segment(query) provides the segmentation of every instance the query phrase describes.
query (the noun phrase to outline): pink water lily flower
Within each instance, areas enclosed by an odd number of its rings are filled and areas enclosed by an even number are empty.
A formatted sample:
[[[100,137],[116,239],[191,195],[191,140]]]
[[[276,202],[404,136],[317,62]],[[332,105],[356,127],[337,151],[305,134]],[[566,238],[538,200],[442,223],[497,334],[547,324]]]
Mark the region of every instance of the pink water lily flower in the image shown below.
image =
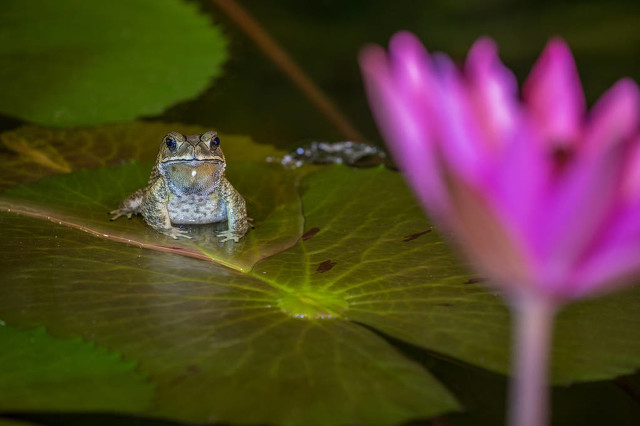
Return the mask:
[[[533,68],[519,95],[516,79],[498,58],[496,44],[489,38],[476,40],[461,68],[442,53],[429,54],[414,35],[402,31],[392,38],[388,53],[380,46],[369,46],[362,51],[360,61],[371,108],[397,164],[426,211],[451,235],[472,265],[502,291],[518,314],[516,375],[520,377],[512,407],[512,424],[540,425],[545,423],[543,387],[551,319],[556,308],[564,302],[615,289],[640,271],[640,170],[639,95],[637,85],[630,79],[619,80],[588,112],[574,60],[564,40],[552,38]]]

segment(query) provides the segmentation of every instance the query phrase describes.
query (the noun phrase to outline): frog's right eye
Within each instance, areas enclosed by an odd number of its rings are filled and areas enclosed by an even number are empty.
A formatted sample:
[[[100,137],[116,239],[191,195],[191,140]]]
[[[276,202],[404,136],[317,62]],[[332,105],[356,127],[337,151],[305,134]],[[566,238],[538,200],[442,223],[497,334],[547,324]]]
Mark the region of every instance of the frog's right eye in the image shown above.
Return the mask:
[[[165,141],[166,144],[169,149],[173,152],[175,151],[177,147],[177,143],[175,139],[171,137],[167,137]]]

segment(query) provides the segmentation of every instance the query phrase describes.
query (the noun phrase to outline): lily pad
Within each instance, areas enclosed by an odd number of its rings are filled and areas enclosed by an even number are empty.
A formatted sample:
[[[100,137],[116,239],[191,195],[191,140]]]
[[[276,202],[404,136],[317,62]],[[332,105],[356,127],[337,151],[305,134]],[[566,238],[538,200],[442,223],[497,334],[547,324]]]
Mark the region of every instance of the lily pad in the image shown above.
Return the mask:
[[[153,386],[143,375],[136,371],[135,362],[123,362],[119,355],[107,352],[91,343],[85,343],[79,339],[65,340],[52,338],[43,328],[32,330],[20,330],[6,326],[0,326],[0,363],[2,370],[0,377],[0,411],[25,411],[29,410],[50,411],[103,411],[116,410],[126,412],[140,412],[148,407],[154,392]]]
[[[156,388],[153,406],[140,413],[188,421],[215,421],[241,423],[326,425],[335,424],[395,424],[417,417],[428,417],[458,408],[453,396],[421,367],[403,356],[381,338],[366,328],[338,318],[312,321],[291,317],[278,306],[283,290],[257,278],[201,261],[115,243],[43,221],[1,213],[0,226],[7,231],[0,241],[0,252],[16,256],[3,256],[1,265],[7,285],[0,286],[0,317],[10,323],[30,327],[45,323],[53,335],[60,338],[79,337],[120,352],[128,359],[137,360],[140,370],[149,376]],[[22,260],[27,254],[33,260],[26,263]]]
[[[300,209],[300,202],[296,191],[297,177],[276,164],[246,162],[227,165],[227,176],[236,188],[247,199],[247,210],[253,218],[253,229],[238,243],[231,241],[221,243],[215,233],[224,229],[227,223],[186,227],[192,239],[175,240],[150,228],[141,217],[111,221],[108,212],[116,208],[125,196],[146,185],[151,171],[152,164],[130,163],[118,168],[84,169],[72,174],[51,177],[27,186],[23,185],[7,190],[0,195],[0,210],[36,217],[79,229],[97,236],[148,248],[209,260],[243,271],[248,271],[257,261],[294,245],[301,235],[303,220]]]
[[[0,134],[0,140],[6,149],[5,155],[9,160],[0,171],[0,185],[11,187],[20,182],[27,182],[62,173],[63,175],[28,186],[14,187],[0,195],[0,209],[41,218],[74,227],[96,235],[140,246],[206,259],[211,259],[240,270],[247,270],[257,261],[294,244],[301,235],[302,219],[296,187],[299,175],[289,172],[274,164],[265,164],[265,158],[283,154],[269,145],[258,144],[245,136],[221,135],[222,145],[228,162],[227,175],[233,184],[247,200],[249,215],[254,218],[255,229],[238,244],[230,242],[221,245],[214,235],[215,227],[192,227],[193,241],[177,241],[151,230],[140,217],[130,221],[122,219],[111,223],[106,213],[115,209],[127,195],[146,185],[152,164],[128,164],[120,168],[97,170],[80,170],[72,175],[68,172],[85,167],[94,168],[107,165],[120,165],[131,160],[155,161],[162,136],[174,129],[186,134],[200,134],[210,129],[197,126],[167,123],[141,122],[68,130],[27,127]]]
[[[140,370],[149,375],[158,388],[151,414],[189,421],[211,420],[250,423],[305,424],[390,424],[452,410],[457,406],[449,393],[428,374],[399,353],[372,329],[439,354],[503,373],[509,372],[510,316],[499,295],[489,292],[461,266],[437,233],[431,227],[398,174],[385,169],[351,169],[340,165],[300,172],[297,188],[303,220],[302,235],[295,244],[261,260],[246,274],[214,264],[102,240],[46,221],[4,214],[0,267],[6,279],[0,290],[0,318],[20,327],[46,326],[56,337],[82,337],[139,362]],[[608,378],[635,370],[640,362],[640,314],[638,310],[639,287],[626,293],[579,304],[566,309],[558,318],[554,352],[553,379],[557,383]],[[121,166],[54,177],[7,191],[3,197],[20,197],[67,209],[66,202],[46,198],[64,183],[71,188],[73,177],[83,182],[70,202],[79,211],[92,210],[91,203],[103,196],[85,188],[89,182],[131,182],[118,176],[128,173],[146,176],[139,164]],[[237,164],[248,177],[254,167],[268,180],[261,163]],[[126,189],[122,187],[113,189],[113,197]]]
[[[344,316],[392,336],[441,354],[505,374],[510,371],[511,320],[500,295],[489,291],[458,262],[457,257],[430,226],[419,207],[405,188],[401,176],[382,168],[365,170],[336,167],[311,175],[303,181],[304,191],[302,198],[306,229],[318,230],[313,237],[257,265],[252,272],[282,286],[304,292],[310,291],[328,300],[341,299],[349,306]],[[552,381],[557,384],[605,379],[631,373],[640,367],[640,286],[623,293],[571,305],[561,312],[556,323],[553,350]]]
[[[0,112],[39,124],[55,126],[77,126],[129,120],[139,116],[158,114],[174,103],[193,98],[210,84],[211,79],[219,74],[226,55],[226,41],[220,31],[196,10],[196,6],[180,0],[115,0],[104,2],[37,0],[4,0],[1,7],[0,20],[0,83]]]

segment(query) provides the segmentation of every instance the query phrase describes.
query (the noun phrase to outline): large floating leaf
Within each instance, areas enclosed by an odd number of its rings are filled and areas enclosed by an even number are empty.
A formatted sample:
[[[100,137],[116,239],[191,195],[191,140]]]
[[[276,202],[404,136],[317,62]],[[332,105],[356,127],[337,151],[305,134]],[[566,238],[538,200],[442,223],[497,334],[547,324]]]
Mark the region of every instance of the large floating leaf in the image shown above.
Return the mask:
[[[214,232],[226,228],[227,224],[189,227],[191,239],[175,240],[152,229],[139,217],[129,221],[124,218],[111,222],[107,213],[118,206],[125,196],[146,185],[151,171],[151,164],[132,163],[118,168],[84,169],[72,174],[52,177],[28,186],[20,186],[7,190],[0,195],[0,209],[52,221],[86,231],[98,236],[149,248],[205,259],[212,259],[222,264],[241,270],[247,271],[258,261],[295,244],[302,232],[302,218],[299,199],[296,190],[296,177],[278,165],[273,164],[245,162],[228,165],[227,176],[236,188],[247,200],[247,210],[253,218],[254,228],[238,243],[230,242],[220,243]]]
[[[104,166],[120,165],[131,160],[153,162],[156,158],[162,137],[173,130],[186,134],[201,134],[211,129],[198,126],[175,123],[147,122],[134,122],[123,124],[106,125],[69,130],[27,126],[0,134],[0,189],[9,188],[18,183],[32,182],[41,178],[57,174],[66,173],[82,168],[94,168]],[[256,143],[246,136],[228,135],[221,135],[223,149],[228,161],[232,163],[239,161],[264,161],[267,157],[279,156],[283,154],[272,146]]]
[[[41,181],[31,186],[13,188],[0,195],[0,210],[8,210],[65,224],[98,235],[137,245],[208,259],[213,258],[219,262],[246,271],[258,260],[294,244],[301,234],[302,220],[296,186],[298,177],[276,165],[264,163],[265,157],[281,155],[279,151],[268,145],[260,145],[243,136],[222,136],[222,145],[228,160],[227,175],[233,184],[247,200],[249,214],[254,220],[255,229],[238,244],[230,242],[221,245],[214,236],[213,227],[192,228],[192,240],[174,240],[150,229],[140,217],[130,221],[123,219],[111,223],[106,213],[116,208],[127,195],[146,185],[151,169],[151,164],[129,164],[116,169],[80,170],[72,175],[67,173],[80,167],[96,167],[122,163],[131,158],[149,161],[155,160],[162,136],[173,129],[190,135],[204,133],[207,129],[195,126],[161,123],[134,123],[73,130],[54,130],[42,128],[26,127],[0,135],[0,140],[11,153],[7,154],[12,159],[0,171],[0,180],[7,186],[23,181],[29,181],[54,174],[66,173],[61,176]],[[247,163],[246,160],[254,160],[260,163]]]
[[[114,0],[103,2],[76,0],[57,1],[53,0],[4,0],[0,7],[0,112],[40,124],[58,126],[86,125],[129,120],[138,116],[157,114],[176,102],[192,98],[209,85],[212,78],[220,73],[226,54],[226,42],[219,30],[211,25],[206,18],[198,13],[195,6],[179,0]]]
[[[6,326],[0,326],[0,363],[2,370],[0,377],[0,411],[25,411],[29,410],[50,411],[103,411],[114,410],[130,412],[140,412],[149,406],[153,393],[153,386],[143,375],[135,371],[135,363],[122,361],[119,355],[110,353],[78,339],[70,340],[55,339],[48,335],[44,329],[25,331]]]
[[[341,300],[348,306],[347,317],[400,339],[502,373],[509,373],[510,318],[501,298],[470,278],[438,235],[432,232],[419,207],[405,188],[400,175],[383,169],[365,170],[338,167],[310,176],[304,180],[303,206],[306,229],[317,231],[314,237],[256,266],[254,273],[281,285],[314,295],[320,300]],[[632,372],[640,366],[640,287],[630,291],[593,301],[572,305],[562,312],[557,322],[554,344],[553,379],[555,383],[604,379]]]
[[[55,336],[81,336],[137,361],[158,387],[157,406],[151,413],[187,420],[215,419],[224,421],[308,424],[314,417],[322,424],[373,423],[391,423],[454,409],[453,399],[424,371],[418,370],[362,325],[436,352],[502,373],[509,371],[510,318],[499,296],[486,291],[459,266],[445,244],[431,228],[398,174],[381,168],[364,170],[335,166],[302,177],[299,185],[304,221],[304,234],[297,244],[257,263],[248,275],[219,268],[212,263],[115,244],[42,221],[4,215],[6,235],[0,242],[4,256],[0,263],[7,284],[0,287],[0,318],[19,326],[46,326]],[[557,383],[604,378],[630,372],[640,366],[639,288],[623,294],[572,306],[559,316],[554,349],[554,379]],[[24,195],[31,189],[42,195],[45,183],[62,180],[61,176],[7,192],[7,196]],[[119,169],[95,170],[93,174],[115,175],[138,167],[130,164]],[[429,403],[414,406],[408,388]],[[89,182],[89,171],[81,179]],[[385,382],[394,376],[395,385]]]
[[[401,355],[382,339],[367,329],[339,318],[308,322],[288,315],[277,305],[284,299],[282,290],[254,277],[218,267],[211,263],[101,240],[65,227],[55,227],[48,222],[0,213],[0,225],[6,232],[0,242],[0,252],[15,254],[3,257],[1,263],[4,285],[0,287],[0,319],[30,327],[46,323],[53,335],[63,337],[79,336],[120,352],[128,359],[134,359],[155,384],[157,391],[153,407],[142,413],[184,420],[293,425],[394,424],[416,417],[428,417],[458,407],[453,397],[421,367]],[[23,262],[28,255],[33,261]]]

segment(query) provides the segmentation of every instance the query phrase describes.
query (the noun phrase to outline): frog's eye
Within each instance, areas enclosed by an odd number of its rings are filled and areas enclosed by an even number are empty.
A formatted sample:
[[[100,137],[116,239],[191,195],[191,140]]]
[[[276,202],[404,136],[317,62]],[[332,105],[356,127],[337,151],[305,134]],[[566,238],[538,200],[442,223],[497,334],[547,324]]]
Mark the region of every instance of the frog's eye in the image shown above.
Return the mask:
[[[169,149],[173,152],[175,151],[177,147],[177,143],[175,139],[171,137],[167,137],[165,141],[166,144]]]
[[[215,146],[216,147],[220,145],[220,140],[218,136],[215,136],[211,141],[211,146]]]

